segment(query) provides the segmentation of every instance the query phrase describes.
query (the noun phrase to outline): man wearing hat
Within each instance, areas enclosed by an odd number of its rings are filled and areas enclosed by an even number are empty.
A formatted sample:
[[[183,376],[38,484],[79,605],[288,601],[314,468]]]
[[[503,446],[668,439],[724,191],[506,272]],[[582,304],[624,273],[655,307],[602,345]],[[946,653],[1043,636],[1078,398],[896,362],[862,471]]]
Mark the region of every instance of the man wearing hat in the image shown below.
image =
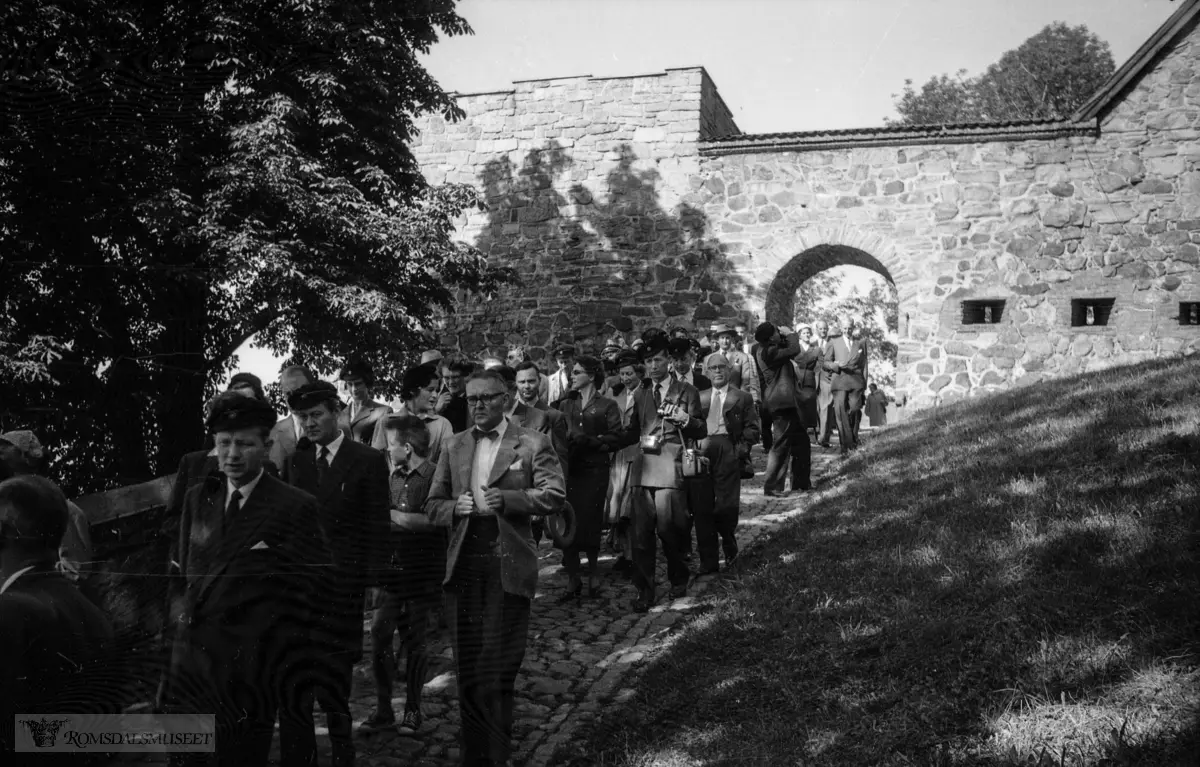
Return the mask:
[[[303,428],[294,413],[290,413],[275,424],[270,436],[270,460],[280,471],[295,451],[297,443],[303,436]],[[304,365],[288,365],[281,370],[279,384],[282,400],[286,404],[292,392],[317,380],[317,376]]]
[[[729,383],[749,394],[757,408],[761,398],[761,391],[753,360],[744,352],[737,348],[738,336],[737,331],[725,323],[717,323],[712,328],[712,333],[716,340],[718,352],[725,357],[729,365]]]
[[[339,416],[339,427],[348,433],[353,441],[369,445],[375,433],[377,424],[392,412],[392,407],[371,399],[371,391],[375,382],[373,371],[365,361],[355,360],[346,364],[341,372],[340,379],[346,386],[349,391],[350,403]]]
[[[771,413],[772,440],[764,480],[764,494],[769,497],[786,497],[785,485],[790,463],[792,491],[806,491],[810,489],[810,447],[799,402],[795,368],[791,361],[802,351],[797,334],[789,328],[776,328],[771,322],[764,322],[756,328],[755,337],[757,343],[756,362],[763,373],[763,390],[764,405]]]
[[[695,372],[696,353],[699,348],[699,343],[692,339],[678,338],[669,341],[669,353],[671,358],[672,374],[676,379],[701,391],[711,388],[711,383],[705,375]]]
[[[548,403],[555,403],[564,397],[571,389],[571,376],[570,372],[574,363],[576,352],[573,346],[564,344],[555,348],[553,356],[558,368],[549,378],[547,395],[546,399]]]
[[[419,364],[422,365],[431,365],[436,367],[439,362],[443,359],[443,354],[437,350],[427,350],[422,353]]]
[[[633,580],[639,592],[633,607],[636,612],[647,612],[656,600],[655,581],[656,539],[660,540],[667,562],[672,599],[685,596],[690,573],[684,557],[690,538],[688,513],[681,466],[683,444],[686,439],[698,439],[706,436],[706,426],[701,414],[698,391],[692,386],[676,380],[671,376],[669,342],[664,336],[655,335],[645,344],[645,360],[650,385],[634,394],[634,408],[622,438],[622,445],[642,444],[644,448],[629,469],[633,516],[629,535],[634,565]]]
[[[388,553],[386,547],[390,527],[389,504],[389,473],[384,453],[347,438],[337,424],[343,406],[332,383],[317,381],[295,390],[289,399],[289,406],[304,427],[305,439],[282,470],[282,477],[290,484],[315,496],[319,504],[321,525],[329,541],[332,563],[316,608],[321,618],[313,637],[313,672],[305,692],[311,696],[302,703],[301,714],[311,717],[313,696],[326,714],[333,751],[333,767],[353,765],[354,757],[349,699],[354,664],[361,658],[364,634],[363,617],[366,588],[377,581]],[[310,717],[304,736],[315,738]]]
[[[187,491],[180,526],[178,556],[182,578],[174,583],[171,618],[177,626],[167,673],[160,691],[160,704],[167,712],[217,714],[217,753],[220,763],[267,764],[277,710],[281,719],[281,753],[283,764],[303,764],[311,750],[311,737],[300,737],[295,717],[298,679],[306,670],[294,664],[309,641],[307,636],[313,619],[312,608],[322,590],[320,567],[331,557],[320,526],[317,502],[310,494],[296,490],[265,471],[275,410],[263,401],[226,391],[214,400],[205,425],[215,442],[220,473]]]

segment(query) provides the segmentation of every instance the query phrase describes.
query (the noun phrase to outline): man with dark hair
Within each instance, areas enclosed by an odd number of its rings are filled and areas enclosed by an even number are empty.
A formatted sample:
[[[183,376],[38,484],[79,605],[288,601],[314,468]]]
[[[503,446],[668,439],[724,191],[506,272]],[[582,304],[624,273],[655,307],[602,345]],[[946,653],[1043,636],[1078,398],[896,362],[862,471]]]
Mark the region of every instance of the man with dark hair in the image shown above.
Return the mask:
[[[392,690],[396,667],[393,639],[398,629],[406,658],[406,698],[401,730],[417,734],[422,724],[421,697],[429,666],[425,642],[428,617],[440,602],[440,585],[445,566],[446,538],[443,530],[434,526],[423,512],[435,466],[429,460],[430,435],[424,421],[414,415],[393,415],[384,419],[390,477],[391,505],[390,559],[382,579],[383,602],[376,608],[371,628],[372,644],[372,670],[376,684],[377,710],[360,726],[364,731],[383,729],[394,725],[395,714],[392,708]]]
[[[297,443],[304,435],[304,431],[297,417],[291,412],[277,422],[271,432],[270,460],[280,471],[296,450]],[[306,367],[298,365],[288,365],[281,371],[279,384],[283,403],[287,403],[292,393],[301,387],[317,381],[316,375]]]
[[[314,676],[306,691],[313,695],[326,715],[332,745],[334,767],[345,767],[355,762],[349,701],[354,665],[361,657],[363,644],[363,616],[366,588],[376,582],[387,553],[388,529],[388,467],[383,453],[347,438],[338,426],[338,417],[343,406],[332,383],[321,381],[294,390],[289,400],[290,409],[304,427],[306,438],[283,468],[282,476],[288,483],[314,495],[318,500],[322,528],[329,539],[332,561],[324,591],[315,606],[322,619],[314,634]],[[309,718],[305,734],[310,740],[316,738]],[[311,698],[303,706],[301,713],[311,715]]]
[[[655,582],[656,538],[660,540],[667,562],[672,598],[684,597],[690,575],[684,556],[691,538],[681,465],[684,440],[703,438],[706,433],[705,422],[701,416],[698,391],[694,387],[676,380],[670,376],[669,343],[665,337],[658,336],[647,342],[645,349],[646,368],[651,382],[635,394],[634,408],[622,439],[622,445],[643,444],[643,449],[629,469],[633,514],[630,535],[634,566],[633,581],[639,592],[634,604],[634,612],[647,612],[656,600]]]
[[[762,373],[764,405],[771,413],[772,440],[764,480],[764,494],[769,497],[787,497],[785,486],[790,462],[792,491],[806,491],[810,489],[810,447],[798,399],[795,368],[791,361],[802,351],[797,334],[787,327],[777,329],[771,322],[764,322],[756,328],[755,337],[757,344],[756,361]]]
[[[265,471],[275,411],[268,403],[228,391],[214,399],[206,425],[216,444],[220,473],[191,488],[185,496],[177,551],[183,581],[175,584],[170,617],[177,624],[168,671],[160,691],[160,705],[169,712],[217,714],[217,754],[219,763],[267,764],[277,711],[281,722],[281,753],[284,764],[304,764],[312,745],[297,735],[298,654],[308,643],[306,636],[313,618],[310,608],[319,589],[319,565],[328,561],[329,551],[321,531],[315,498],[288,486]]]
[[[450,423],[455,433],[465,430],[469,424],[468,408],[465,399],[465,381],[474,371],[474,365],[464,360],[457,360],[449,363],[443,368],[446,391],[439,398],[435,407],[436,412],[446,418]]]
[[[16,714],[80,713],[80,703],[103,694],[91,685],[91,665],[113,638],[113,628],[104,614],[55,569],[60,545],[69,520],[67,501],[60,489],[48,479],[29,474],[0,480],[0,700],[0,762],[6,764],[40,764],[49,757],[39,753],[26,758],[14,755]],[[0,479],[9,471],[0,466]]]
[[[422,420],[430,435],[429,462],[435,464],[446,439],[454,433],[453,428],[448,420],[434,412],[434,402],[440,381],[436,366],[419,365],[406,370],[401,380],[401,403],[396,415],[413,415]],[[378,421],[370,445],[380,451],[387,451],[385,427],[387,417]]]
[[[538,409],[547,409],[549,405],[545,398],[545,388],[543,384],[546,378],[540,371],[536,364],[530,361],[523,361],[512,367],[516,375],[517,399],[521,404]]]
[[[699,391],[704,391],[711,388],[711,382],[704,374],[695,372],[696,352],[699,345],[688,339],[673,339],[669,344],[669,352],[671,359],[672,374],[677,380],[694,387]]]
[[[86,580],[86,576],[92,572],[92,545],[89,523],[85,513],[73,501],[67,500],[69,519],[60,547],[57,567],[70,582],[79,583]],[[0,464],[5,464],[10,475],[16,476],[29,474],[45,476],[48,461],[46,453],[35,433],[27,430],[16,430],[0,435]]]
[[[426,510],[435,525],[451,529],[444,584],[450,598],[461,723],[461,765],[506,765],[510,757],[515,683],[525,652],[531,605],[537,586],[538,562],[530,531],[530,518],[556,512],[566,502],[562,472],[548,437],[511,423],[504,415],[510,405],[507,381],[496,371],[473,374],[465,386],[475,428],[451,437],[437,465]]]
[[[519,400],[519,391],[516,372],[508,366],[501,366],[494,369],[505,380],[509,393],[510,405],[504,416],[517,425],[542,433],[550,438],[555,451],[558,456],[565,476],[567,470],[567,461],[569,452],[568,437],[569,430],[567,420],[559,410],[551,407],[532,407]]]
[[[547,401],[549,379],[532,361],[526,348],[521,345],[514,345],[508,350],[505,363],[519,373],[526,369],[524,365],[531,365],[537,373],[537,381],[536,394],[528,396],[522,395],[522,401],[527,404],[531,404],[538,399]]]
[[[350,397],[350,402],[339,417],[339,427],[348,433],[353,440],[360,443],[370,444],[377,426],[392,411],[391,406],[372,400],[371,391],[375,384],[375,378],[373,370],[369,364],[362,360],[352,360],[343,367],[339,377],[346,387]]]
[[[262,382],[260,378],[252,373],[246,372],[237,372],[230,380],[227,391],[233,391],[258,400],[266,401],[265,391]]]
[[[546,397],[548,403],[553,404],[562,398],[571,389],[571,378],[570,371],[573,365],[576,351],[573,345],[563,344],[555,348],[553,355],[557,368],[554,373],[550,375]]]

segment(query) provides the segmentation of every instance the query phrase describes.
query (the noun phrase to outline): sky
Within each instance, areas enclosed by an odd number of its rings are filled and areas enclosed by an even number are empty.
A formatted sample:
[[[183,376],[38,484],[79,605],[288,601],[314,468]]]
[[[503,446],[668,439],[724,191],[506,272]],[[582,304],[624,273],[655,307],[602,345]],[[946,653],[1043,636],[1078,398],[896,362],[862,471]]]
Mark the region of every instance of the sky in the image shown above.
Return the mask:
[[[462,93],[503,90],[516,80],[583,75],[624,76],[698,65],[705,66],[743,133],[765,133],[879,126],[895,115],[893,101],[910,77],[918,86],[932,76],[965,68],[973,76],[1054,20],[1084,25],[1109,43],[1119,67],[1183,1],[1157,0],[461,0],[457,8],[475,34],[441,40],[421,61],[446,90]],[[247,346],[240,354],[242,367],[269,381],[277,376],[280,362],[270,353]],[[868,290],[871,273],[847,266],[848,284]]]

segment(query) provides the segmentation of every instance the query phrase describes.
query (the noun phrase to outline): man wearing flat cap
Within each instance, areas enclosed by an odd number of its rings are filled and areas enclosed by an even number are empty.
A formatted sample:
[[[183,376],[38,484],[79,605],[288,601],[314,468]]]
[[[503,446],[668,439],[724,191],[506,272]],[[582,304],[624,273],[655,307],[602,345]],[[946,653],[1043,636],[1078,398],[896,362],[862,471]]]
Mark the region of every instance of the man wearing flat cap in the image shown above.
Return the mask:
[[[219,763],[267,764],[277,711],[281,720],[281,753],[284,764],[304,764],[311,744],[296,735],[301,668],[294,663],[309,642],[307,637],[314,618],[311,609],[320,587],[321,567],[331,557],[319,524],[317,500],[265,472],[275,411],[268,403],[228,391],[214,399],[206,425],[215,442],[220,474],[208,477],[185,493],[177,553],[183,578],[173,583],[171,619],[176,625],[170,664],[159,694],[159,705],[170,713],[217,713],[217,755]]]
[[[622,436],[621,445],[642,445],[642,450],[628,470],[633,516],[629,533],[634,565],[633,580],[639,594],[633,605],[635,612],[647,612],[656,600],[656,537],[661,543],[667,562],[672,599],[685,596],[690,573],[684,557],[690,542],[690,531],[681,460],[684,441],[706,436],[706,426],[700,410],[699,393],[696,388],[674,379],[670,374],[669,342],[664,336],[654,335],[645,345],[645,362],[650,384],[635,393],[633,411]]]
[[[378,424],[388,415],[393,412],[391,406],[372,400],[371,391],[375,384],[375,377],[371,366],[362,360],[353,360],[345,365],[339,376],[350,394],[350,404],[343,409],[339,417],[339,427],[348,433],[353,441],[364,444],[371,444]]]
[[[315,748],[311,703],[314,697],[326,714],[335,767],[353,765],[354,753],[349,698],[354,664],[361,658],[364,634],[363,621],[366,588],[378,580],[386,557],[389,528],[389,473],[384,453],[349,439],[337,424],[343,406],[332,383],[317,381],[295,390],[289,399],[289,406],[302,425],[306,436],[282,470],[283,479],[318,498],[321,526],[329,541],[333,562],[315,606],[322,619],[313,636],[312,664],[307,689],[312,698],[303,704],[301,713],[309,716],[305,733]]]
[[[556,347],[553,354],[557,369],[549,378],[546,399],[547,403],[555,403],[564,397],[571,389],[571,372],[576,354],[574,346],[564,344]]]

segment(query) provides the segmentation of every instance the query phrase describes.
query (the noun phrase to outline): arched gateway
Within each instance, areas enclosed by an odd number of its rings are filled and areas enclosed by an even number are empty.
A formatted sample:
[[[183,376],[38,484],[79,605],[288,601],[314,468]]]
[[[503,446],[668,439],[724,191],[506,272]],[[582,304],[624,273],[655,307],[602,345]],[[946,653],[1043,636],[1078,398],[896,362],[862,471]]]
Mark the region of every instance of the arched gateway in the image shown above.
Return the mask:
[[[916,408],[1049,377],[1200,349],[1200,158],[1200,32],[1200,1],[1188,0],[1080,111],[1063,120],[742,135],[708,75],[699,66],[627,78],[572,77],[515,83],[511,90],[458,97],[468,117],[457,124],[426,116],[412,151],[429,181],[473,183],[489,190],[488,213],[471,215],[461,236],[519,272],[520,282],[491,301],[466,299],[444,323],[440,344],[477,355],[521,341],[537,356],[561,339],[595,347],[606,334],[672,323],[704,329],[713,321],[786,317],[796,286],[827,266],[853,263],[891,279],[899,296],[898,387]],[[512,167],[514,180],[503,192],[488,187],[489,168]],[[557,161],[551,173],[530,159],[551,148]]]

